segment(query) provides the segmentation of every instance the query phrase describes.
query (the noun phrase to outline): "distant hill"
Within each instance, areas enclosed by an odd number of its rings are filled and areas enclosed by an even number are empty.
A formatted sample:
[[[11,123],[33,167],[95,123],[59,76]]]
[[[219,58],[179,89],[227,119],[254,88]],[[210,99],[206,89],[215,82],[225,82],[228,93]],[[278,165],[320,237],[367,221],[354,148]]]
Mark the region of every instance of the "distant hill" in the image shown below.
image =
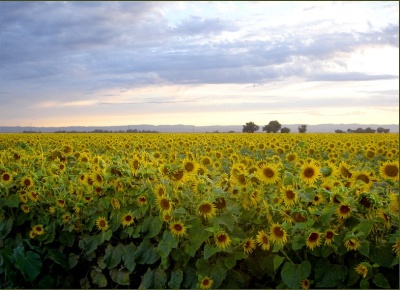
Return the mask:
[[[153,125],[142,124],[138,125],[114,126],[81,126],[59,127],[36,127],[6,126],[0,127],[0,133],[16,133],[26,131],[38,131],[46,133],[48,132],[63,131],[68,131],[85,132],[97,130],[120,131],[125,131],[129,129],[133,130],[135,129],[141,131],[157,131],[162,133],[171,132],[183,133],[184,132],[194,132],[198,133],[209,132],[213,132],[217,131],[222,133],[231,131],[242,132],[243,125],[231,125],[223,126],[219,125],[211,126],[175,125]],[[307,125],[307,133],[333,133],[338,129],[346,132],[348,128],[353,130],[361,128],[365,129],[369,127],[376,130],[379,127],[390,129],[391,133],[399,133],[399,125],[397,124],[384,125],[370,124],[321,124],[317,125]],[[291,133],[298,133],[298,127],[301,124],[282,124],[282,126],[291,129]],[[261,124],[258,132],[263,133],[262,128],[265,124]]]

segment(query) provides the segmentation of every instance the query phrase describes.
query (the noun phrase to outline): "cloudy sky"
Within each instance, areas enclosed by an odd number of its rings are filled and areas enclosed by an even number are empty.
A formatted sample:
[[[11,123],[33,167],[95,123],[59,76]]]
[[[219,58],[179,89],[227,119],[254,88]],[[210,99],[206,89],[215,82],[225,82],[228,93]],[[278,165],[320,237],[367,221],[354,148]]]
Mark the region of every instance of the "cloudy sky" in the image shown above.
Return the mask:
[[[163,125],[183,124],[190,125],[241,125],[251,121],[262,126],[276,119],[282,124],[358,123],[363,124],[399,124],[399,1],[360,2],[356,1],[334,2],[217,2],[39,2],[0,2],[0,126],[82,126],[144,124]]]

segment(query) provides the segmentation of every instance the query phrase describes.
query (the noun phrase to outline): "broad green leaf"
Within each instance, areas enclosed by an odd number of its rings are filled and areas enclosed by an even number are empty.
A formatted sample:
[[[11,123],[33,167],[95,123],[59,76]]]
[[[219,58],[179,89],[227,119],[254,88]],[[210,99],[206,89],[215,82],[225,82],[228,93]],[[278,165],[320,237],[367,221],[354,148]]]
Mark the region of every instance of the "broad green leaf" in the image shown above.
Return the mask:
[[[219,224],[222,224],[226,226],[230,232],[232,232],[234,227],[234,222],[235,222],[234,218],[231,214],[227,212],[222,214],[216,218],[215,217],[215,221]]]
[[[142,237],[146,238],[150,238],[154,237],[158,235],[162,227],[163,223],[162,218],[161,220],[159,216],[149,216],[143,221],[142,228],[142,233],[145,235]]]
[[[80,248],[85,250],[87,255],[88,255],[98,248],[98,246],[101,242],[101,238],[99,235],[96,235],[92,236],[86,236],[81,240],[79,242],[79,246]]]
[[[213,234],[204,229],[200,224],[198,227],[196,226],[190,229],[191,231],[189,232],[191,239],[190,238],[190,243],[189,245],[185,247],[185,251],[192,257],[194,257],[197,251],[203,243],[205,241]]]
[[[395,257],[394,252],[393,252],[390,243],[386,243],[378,247],[374,246],[376,245],[371,245],[370,248],[369,258],[375,263],[380,264],[378,265],[386,267],[390,268],[393,260]]]
[[[165,272],[161,268],[157,268],[155,271],[154,276],[154,283],[153,285],[155,289],[164,289],[167,282],[167,277]]]
[[[42,266],[42,260],[40,256],[36,253],[31,251],[24,252],[24,250],[23,246],[19,246],[14,250],[15,266],[17,268],[20,270],[27,281],[34,281],[36,277],[40,274]]]
[[[300,284],[302,280],[308,278],[311,273],[311,265],[309,261],[304,261],[299,265],[295,265],[290,262],[286,262],[283,267],[281,273],[281,277],[285,284],[291,288],[300,288]]]
[[[362,233],[360,236],[361,239],[365,239],[370,233],[374,224],[374,221],[368,220],[363,220],[356,226],[357,232]]]
[[[120,243],[115,247],[113,247],[110,243],[107,247],[105,252],[104,261],[108,267],[110,269],[115,268],[120,262],[124,252],[124,246]]]
[[[334,206],[325,206],[320,217],[321,220],[324,225],[328,224],[335,212],[336,207]]]
[[[164,231],[162,239],[159,244],[157,248],[158,251],[164,255],[164,257],[168,257],[168,256],[173,248],[176,248],[178,245],[179,241],[170,231],[166,230],[167,231]]]
[[[229,270],[233,268],[236,264],[236,260],[234,256],[230,255],[231,256],[224,257],[223,260],[224,264]]]
[[[59,236],[59,240],[61,243],[62,244],[67,247],[72,247],[74,243],[75,237],[75,233],[73,232],[66,231],[62,231],[60,235]]]
[[[130,271],[133,272],[136,266],[135,257],[135,252],[137,248],[132,242],[124,247],[124,252],[122,258],[124,262],[125,267]]]
[[[209,259],[211,256],[220,251],[221,250],[217,247],[212,246],[208,244],[205,244],[204,249],[204,259]]]
[[[316,284],[317,287],[330,288],[336,287],[346,279],[347,274],[348,270],[346,266],[341,265],[331,264],[328,259],[320,259],[316,264],[314,268],[314,272]]]
[[[278,255],[275,255],[273,260],[274,270],[275,272],[278,269],[284,260],[285,258]]]
[[[367,279],[361,279],[360,284],[360,288],[363,289],[370,289],[370,285]]]
[[[6,222],[1,222],[0,225],[0,240],[5,239],[10,232],[11,232],[13,224],[14,219],[11,217],[9,218],[8,218]]]
[[[107,279],[104,274],[95,270],[92,270],[91,272],[91,276],[93,283],[99,287],[99,288],[103,288],[107,286]]]
[[[168,286],[173,289],[179,289],[181,284],[183,280],[183,274],[182,270],[178,269],[171,271],[171,277],[169,283],[168,281]]]
[[[136,252],[135,253],[135,261],[140,264],[152,264],[156,262],[160,257],[153,245],[150,243],[148,239],[145,239],[139,246]]]
[[[361,246],[358,250],[360,253],[366,257],[369,257],[369,242],[364,240],[361,242]]]
[[[52,260],[57,264],[61,265],[64,269],[68,269],[69,268],[67,256],[62,252],[61,252],[58,250],[54,249],[50,249],[48,252],[47,257]]]
[[[142,289],[150,289],[154,288],[154,278],[155,272],[153,269],[152,271],[150,267],[146,270],[148,271],[144,274],[139,288]]]
[[[130,273],[128,270],[124,269],[121,270],[113,269],[109,271],[111,272],[110,273],[111,279],[116,283],[120,285],[130,285],[130,281],[129,277]]]
[[[387,279],[382,273],[377,273],[372,282],[377,286],[383,288],[387,288],[385,289],[391,288],[391,287]]]
[[[197,281],[196,271],[193,268],[189,267],[185,267],[183,270],[184,275],[183,278],[182,285],[181,283],[182,288],[194,288],[194,285],[196,285]]]
[[[75,253],[70,253],[69,258],[68,256],[68,261],[69,269],[72,269],[73,268],[78,264],[79,260],[79,255],[73,254]]]
[[[112,229],[107,229],[109,230],[103,231],[100,233],[101,237],[101,243],[104,243],[105,241],[109,241],[111,238],[113,234],[113,233]]]
[[[12,208],[17,208],[19,205],[21,201],[18,195],[16,194],[14,194],[12,195],[8,198],[4,200],[4,205]]]

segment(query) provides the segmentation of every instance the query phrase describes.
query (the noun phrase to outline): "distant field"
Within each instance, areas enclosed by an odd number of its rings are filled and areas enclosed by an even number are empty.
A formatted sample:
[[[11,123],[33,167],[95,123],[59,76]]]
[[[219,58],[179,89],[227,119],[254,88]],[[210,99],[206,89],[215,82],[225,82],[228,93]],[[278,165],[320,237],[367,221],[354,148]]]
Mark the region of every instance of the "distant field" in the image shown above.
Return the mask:
[[[203,288],[398,288],[400,239],[399,220],[399,134],[393,134],[157,134],[0,134],[0,288]]]

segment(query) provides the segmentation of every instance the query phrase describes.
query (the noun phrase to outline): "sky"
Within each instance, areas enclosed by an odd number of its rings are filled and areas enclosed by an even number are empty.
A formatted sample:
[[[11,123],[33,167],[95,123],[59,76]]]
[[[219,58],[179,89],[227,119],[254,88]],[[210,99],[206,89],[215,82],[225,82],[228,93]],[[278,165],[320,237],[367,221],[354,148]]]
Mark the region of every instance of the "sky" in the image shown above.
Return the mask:
[[[284,2],[280,1],[195,1],[158,2],[146,1],[124,2],[46,2],[33,2],[0,2],[0,126],[103,126],[148,124],[155,125],[242,125],[251,121],[263,127],[273,119],[283,124],[399,124],[399,1]]]

